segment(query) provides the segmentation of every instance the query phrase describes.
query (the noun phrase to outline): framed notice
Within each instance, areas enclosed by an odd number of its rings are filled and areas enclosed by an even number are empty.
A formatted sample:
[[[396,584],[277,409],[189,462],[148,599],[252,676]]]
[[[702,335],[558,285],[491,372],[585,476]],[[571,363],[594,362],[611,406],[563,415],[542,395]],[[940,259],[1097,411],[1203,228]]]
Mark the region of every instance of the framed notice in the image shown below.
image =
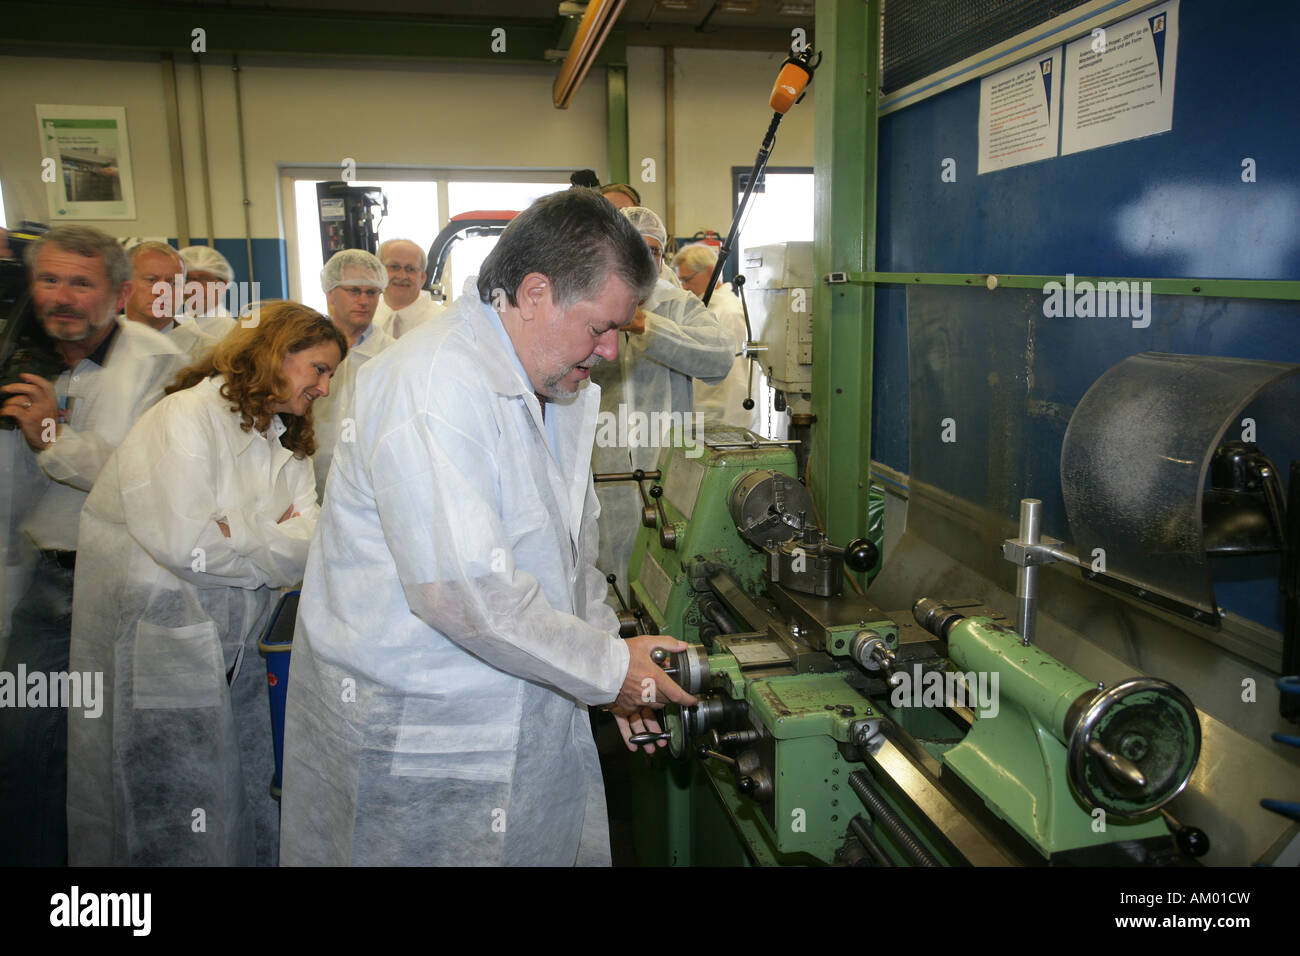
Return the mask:
[[[38,105],[36,110],[43,157],[41,175],[46,191],[50,222],[85,220],[135,219],[136,215],[125,109],[121,107]]]
[[[1065,55],[1066,78],[1064,84],[1061,153],[1066,155],[1172,130],[1178,35],[1179,3],[1174,0],[1158,5],[1121,22],[1093,30],[1091,35],[1068,44]]]
[[[1056,157],[1060,116],[1061,52],[1058,48],[984,78],[981,82],[979,107],[978,154],[978,174]]]

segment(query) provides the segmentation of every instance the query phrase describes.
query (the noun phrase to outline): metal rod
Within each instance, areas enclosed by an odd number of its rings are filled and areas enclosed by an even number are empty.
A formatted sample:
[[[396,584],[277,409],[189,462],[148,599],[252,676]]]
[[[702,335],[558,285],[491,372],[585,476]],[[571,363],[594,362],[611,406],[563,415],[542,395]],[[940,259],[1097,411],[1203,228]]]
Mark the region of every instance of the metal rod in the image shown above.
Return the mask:
[[[859,818],[855,817],[850,822],[850,826],[855,836],[879,866],[892,867],[896,865],[887,855],[876,840],[871,836]]]
[[[1082,568],[1086,567],[1085,563],[1075,555],[1055,547],[1040,545],[1040,550],[1061,562]]]
[[[164,53],[161,58],[167,134],[172,173],[172,184],[178,242],[178,248],[184,248],[190,245],[190,228],[181,136],[175,62],[170,53]]]
[[[656,481],[660,479],[662,473],[657,470],[639,472],[593,473],[593,481],[597,483],[618,481],[651,480]]]
[[[200,164],[200,175],[203,187],[205,220],[209,248],[215,249],[215,227],[213,221],[213,211],[211,181],[208,166],[208,151],[206,129],[206,115],[202,76],[202,65],[198,54],[194,54],[194,61],[196,82]]]
[[[849,776],[849,784],[878,824],[892,836],[902,852],[914,863],[928,867],[939,867],[940,862],[917,838],[902,819],[875,789],[865,771],[857,771]]]
[[[665,224],[667,239],[664,248],[665,260],[669,254],[668,247],[676,233],[676,176],[675,172],[676,142],[675,51],[670,45],[665,47],[663,57],[665,112],[665,147],[663,176],[665,193]]]
[[[724,268],[726,260],[730,256],[748,205],[757,184],[762,177],[775,142],[776,133],[783,117],[782,113],[775,111],[759,150],[743,195],[734,215],[727,237],[723,244],[713,271],[707,284],[702,301],[707,307]]]
[[[1024,646],[1029,646],[1033,641],[1037,603],[1038,568],[1032,564],[1017,569],[1018,628]],[[1040,544],[1042,502],[1038,499],[1021,499],[1019,540],[1027,546]]]
[[[232,59],[232,67],[234,82],[237,139],[241,185],[247,262],[249,283],[255,280],[251,228],[250,207],[251,203],[248,194],[245,148],[243,130],[243,119],[240,69],[236,55]]]
[[[710,621],[718,628],[720,632],[728,634],[739,633],[738,629],[731,621],[719,601],[715,598],[706,598],[700,602],[700,610],[706,617]]]
[[[1191,278],[1124,277],[1120,276],[1085,276],[1075,275],[1072,282],[1101,282],[1124,281],[1141,284],[1150,283],[1152,293],[1160,295],[1189,295],[1205,297],[1252,298],[1295,301],[1300,298],[1300,280]],[[1066,283],[1068,277],[1056,275],[1037,275],[950,273],[850,272],[846,280],[852,284],[872,285],[887,284],[923,285],[951,285],[984,288],[990,275],[996,276],[998,288],[1018,288],[1042,290],[1048,282]]]

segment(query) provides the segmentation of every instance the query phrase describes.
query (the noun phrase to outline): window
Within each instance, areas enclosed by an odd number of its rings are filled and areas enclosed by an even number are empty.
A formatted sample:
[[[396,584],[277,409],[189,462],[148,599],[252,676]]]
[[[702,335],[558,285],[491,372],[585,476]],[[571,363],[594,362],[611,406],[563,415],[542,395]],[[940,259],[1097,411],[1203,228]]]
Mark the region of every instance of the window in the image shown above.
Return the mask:
[[[769,167],[750,199],[728,268],[729,274],[738,262],[743,262],[744,253],[747,248],[788,242],[813,240],[813,169],[798,167]],[[767,437],[785,437],[788,420],[785,414],[775,411],[772,392],[768,386],[766,375],[760,373],[754,389],[754,398],[761,412],[760,432]],[[738,208],[752,168],[733,167],[733,211]],[[765,330],[760,327],[752,327],[754,338],[761,338]]]
[[[805,167],[769,167],[751,197],[736,245],[742,257],[733,261],[743,261],[743,251],[751,247],[784,242],[813,240],[813,170]],[[739,206],[751,169],[733,166],[733,213]]]
[[[355,182],[355,186],[378,186],[383,188],[388,204],[388,213],[379,224],[378,234],[380,243],[393,238],[408,238],[427,250],[439,230],[439,208],[437,183],[432,181],[421,182],[367,181]],[[316,191],[317,180],[300,180],[294,182],[297,229],[297,261],[301,302],[323,312],[328,311],[325,296],[321,290],[318,277],[323,265],[322,249]]]
[[[451,182],[447,184],[449,218],[472,211],[501,210],[521,211],[543,196],[568,187],[568,183],[464,182]],[[483,260],[495,245],[497,236],[464,237],[453,244],[442,284],[450,301],[461,294],[466,278],[477,275]]]
[[[378,226],[379,243],[392,238],[409,238],[426,251],[452,216],[477,210],[522,210],[542,195],[568,188],[568,172],[550,171],[501,171],[495,174],[473,171],[426,170],[427,179],[420,178],[420,171],[390,170],[392,178],[380,180],[372,177],[386,175],[381,168],[366,169],[371,178],[351,183],[357,187],[379,186],[387,197],[387,213]],[[316,192],[317,182],[337,180],[337,176],[313,167],[281,168],[285,192],[292,188],[294,229],[289,246],[291,290],[298,300],[323,312],[327,309],[325,295],[320,290],[318,276],[323,266],[320,221]],[[459,295],[466,278],[477,273],[482,262],[495,243],[495,236],[461,238],[453,247],[441,285],[452,299]]]

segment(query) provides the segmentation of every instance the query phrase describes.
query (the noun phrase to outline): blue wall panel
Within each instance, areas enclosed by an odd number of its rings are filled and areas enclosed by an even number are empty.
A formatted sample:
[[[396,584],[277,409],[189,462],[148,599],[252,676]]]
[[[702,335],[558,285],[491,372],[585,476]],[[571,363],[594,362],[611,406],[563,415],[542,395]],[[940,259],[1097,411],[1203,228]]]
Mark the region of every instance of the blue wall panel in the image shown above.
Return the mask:
[[[285,298],[288,293],[287,273],[286,269],[287,253],[285,240],[277,238],[256,238],[252,240],[253,252],[253,265],[262,299]],[[249,282],[247,249],[244,238],[216,238],[215,247],[232,265],[236,282]],[[207,246],[205,239],[191,239],[194,245]],[[178,244],[175,237],[168,240],[174,245]]]
[[[878,268],[885,271],[983,272],[1174,277],[1300,278],[1300,96],[1296,95],[1295,54],[1300,45],[1300,4],[1262,0],[1229,5],[1203,0],[1182,0],[1173,123],[1171,132],[977,176],[978,79],[880,120]],[[957,182],[940,182],[940,163],[949,156],[957,161]],[[1241,162],[1246,156],[1257,160],[1257,182],[1243,184]]]
[[[1172,132],[979,176],[977,170],[978,79],[881,119],[879,149],[878,269],[885,271],[1272,279],[1300,279],[1300,97],[1295,93],[1295,50],[1300,48],[1300,5],[1276,0],[1223,4],[1205,0],[1182,0]],[[1008,348],[1032,375],[1024,412],[1007,412],[1006,396],[990,392],[965,412],[995,427],[998,414],[1023,414],[1013,428],[1024,440],[1013,452],[1025,458],[1010,472],[1048,505],[1045,526],[1063,534],[1057,477],[1063,421],[1098,376],[1125,355],[1148,350],[1300,362],[1300,303],[1157,297],[1150,328],[1132,330],[1123,319],[1049,319],[1007,295],[1006,334],[991,335],[979,348]],[[903,286],[883,286],[876,291],[872,458],[911,474],[911,414],[917,405],[909,370],[907,294]],[[1226,607],[1276,627],[1275,602],[1261,579],[1223,586],[1219,598]],[[957,473],[939,485],[960,496],[971,497],[970,474]],[[981,312],[996,311],[999,293],[966,289]],[[957,161],[957,182],[940,181],[941,161],[949,156]],[[1245,156],[1256,160],[1256,183],[1240,180]],[[972,499],[996,509],[1009,508],[1003,500]],[[960,324],[967,309],[952,309],[951,322]],[[1002,453],[991,433],[987,455]]]
[[[908,353],[906,311],[906,289],[899,286],[881,286],[876,289],[874,335],[872,421],[871,426],[871,458],[906,474],[909,470],[908,452],[910,387],[908,371]]]

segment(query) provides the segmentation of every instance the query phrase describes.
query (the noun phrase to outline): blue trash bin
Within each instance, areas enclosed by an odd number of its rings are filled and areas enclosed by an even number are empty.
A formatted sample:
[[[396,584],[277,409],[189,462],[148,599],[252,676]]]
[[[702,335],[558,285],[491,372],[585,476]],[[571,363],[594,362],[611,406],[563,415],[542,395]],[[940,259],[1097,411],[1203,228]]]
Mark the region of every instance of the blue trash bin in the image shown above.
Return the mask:
[[[272,796],[278,800],[281,794],[286,699],[292,642],[300,590],[291,590],[282,595],[259,642],[259,651],[266,661],[275,768],[270,790]]]

